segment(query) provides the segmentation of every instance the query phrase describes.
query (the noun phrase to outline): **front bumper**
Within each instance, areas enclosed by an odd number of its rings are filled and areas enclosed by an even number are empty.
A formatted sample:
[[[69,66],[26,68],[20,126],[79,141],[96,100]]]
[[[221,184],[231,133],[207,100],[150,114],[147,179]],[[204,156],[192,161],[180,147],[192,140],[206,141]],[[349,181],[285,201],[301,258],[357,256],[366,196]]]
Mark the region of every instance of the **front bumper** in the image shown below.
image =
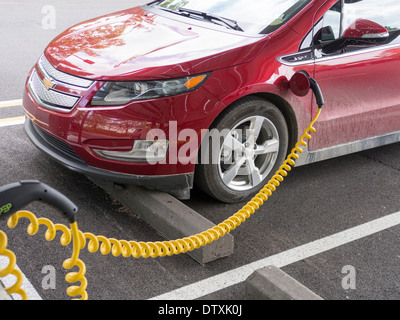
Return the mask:
[[[67,144],[37,127],[28,117],[25,123],[25,130],[32,143],[40,150],[62,165],[73,171],[83,174],[91,178],[109,181],[120,184],[141,186],[151,189],[165,191],[183,190],[192,189],[193,185],[193,173],[159,176],[150,176],[127,174],[97,168],[90,166]]]

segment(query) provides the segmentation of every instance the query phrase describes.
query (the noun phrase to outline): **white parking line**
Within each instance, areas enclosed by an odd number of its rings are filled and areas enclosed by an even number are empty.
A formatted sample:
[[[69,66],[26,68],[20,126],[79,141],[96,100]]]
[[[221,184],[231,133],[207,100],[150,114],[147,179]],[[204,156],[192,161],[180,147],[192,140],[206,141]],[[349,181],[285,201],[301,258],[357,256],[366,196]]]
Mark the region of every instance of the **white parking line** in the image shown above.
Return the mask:
[[[21,106],[22,104],[22,99],[18,99],[16,100],[0,101],[0,108],[11,107]]]
[[[5,127],[23,124],[25,121],[25,116],[18,116],[20,117],[1,118],[0,116],[0,127]],[[22,106],[22,99],[18,99],[14,100],[0,101],[0,108],[18,107]]]
[[[42,298],[27,278],[22,272],[18,266],[16,264],[15,269],[16,269],[20,271],[23,277],[23,281],[21,286],[22,290],[23,288],[27,294],[28,298],[28,300],[43,300]],[[0,277],[0,281],[4,284],[5,287],[9,287],[15,284],[16,278],[15,276],[11,275],[1,278]],[[9,263],[9,259],[8,258],[4,256],[0,256],[0,269],[6,268],[7,267]],[[19,300],[21,296],[13,294],[12,296],[14,300]]]
[[[17,125],[23,124],[25,121],[25,116],[22,116],[18,117],[14,117],[10,118],[0,119],[0,127],[5,127]]]
[[[257,261],[243,266],[217,275],[178,289],[155,297],[149,300],[193,300],[239,283],[245,281],[252,273],[258,269],[271,265],[281,268],[349,243],[393,227],[400,224],[400,212],[398,212],[372,221],[332,235],[301,246],[292,249]]]

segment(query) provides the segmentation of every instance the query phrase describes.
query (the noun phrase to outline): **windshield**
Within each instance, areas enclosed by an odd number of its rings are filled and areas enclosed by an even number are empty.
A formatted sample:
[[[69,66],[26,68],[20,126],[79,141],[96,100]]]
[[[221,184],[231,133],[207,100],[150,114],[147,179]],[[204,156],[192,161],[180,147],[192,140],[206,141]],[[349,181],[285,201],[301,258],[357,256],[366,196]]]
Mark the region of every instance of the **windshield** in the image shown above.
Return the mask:
[[[247,33],[258,34],[267,34],[274,31],[286,23],[308,4],[312,0],[266,0],[262,1],[258,0],[165,0],[152,2],[157,8],[166,10],[192,18],[206,20],[229,28],[232,21],[236,22],[237,30],[241,30]],[[206,15],[193,14],[193,11],[210,14]],[[225,19],[223,21],[211,18],[217,16]]]

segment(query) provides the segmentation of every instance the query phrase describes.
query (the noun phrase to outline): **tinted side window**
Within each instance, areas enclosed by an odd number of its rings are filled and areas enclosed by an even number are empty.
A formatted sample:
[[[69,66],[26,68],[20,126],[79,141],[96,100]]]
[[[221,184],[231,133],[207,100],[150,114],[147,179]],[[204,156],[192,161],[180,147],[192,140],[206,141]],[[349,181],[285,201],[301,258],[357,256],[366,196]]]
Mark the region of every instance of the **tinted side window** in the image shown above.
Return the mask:
[[[358,19],[367,19],[377,23],[383,26],[388,30],[390,35],[386,43],[400,43],[400,0],[344,0],[343,12],[342,29],[343,31],[352,23]]]
[[[300,50],[306,49],[311,47],[313,43],[317,45],[338,39],[340,37],[341,15],[341,2],[340,0],[328,10],[320,21],[315,25],[314,34],[311,30],[303,41]]]

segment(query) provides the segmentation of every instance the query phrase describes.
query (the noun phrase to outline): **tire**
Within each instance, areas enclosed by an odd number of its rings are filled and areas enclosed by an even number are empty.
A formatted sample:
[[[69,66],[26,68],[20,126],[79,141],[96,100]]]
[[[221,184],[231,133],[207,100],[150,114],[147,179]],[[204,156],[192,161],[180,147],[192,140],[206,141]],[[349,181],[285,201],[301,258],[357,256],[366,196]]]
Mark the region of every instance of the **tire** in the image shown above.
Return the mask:
[[[289,137],[287,124],[283,115],[275,105],[261,98],[249,97],[235,103],[221,113],[204,138],[200,149],[199,160],[195,174],[195,182],[198,187],[217,200],[228,203],[233,203],[243,201],[257,193],[269,180],[282,164],[287,154]]]

